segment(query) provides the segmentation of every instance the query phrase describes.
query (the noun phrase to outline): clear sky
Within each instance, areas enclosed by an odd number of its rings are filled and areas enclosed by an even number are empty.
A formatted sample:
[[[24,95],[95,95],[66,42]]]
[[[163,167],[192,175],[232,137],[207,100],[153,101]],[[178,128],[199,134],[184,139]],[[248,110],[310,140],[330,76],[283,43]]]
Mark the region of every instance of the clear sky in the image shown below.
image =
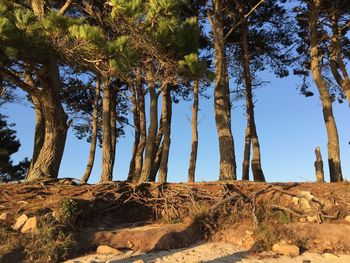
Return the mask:
[[[262,167],[267,181],[315,181],[314,165],[315,157],[314,151],[315,147],[320,146],[324,163],[325,177],[328,182],[329,176],[327,157],[327,136],[322,114],[322,109],[317,90],[313,87],[315,96],[306,98],[298,93],[297,86],[300,80],[294,77],[290,77],[283,79],[278,79],[265,72],[259,78],[271,82],[255,91],[256,107],[255,105],[256,122],[262,153]],[[207,94],[211,96],[209,100],[204,98],[200,98],[199,129],[199,144],[196,174],[196,181],[210,181],[217,180],[219,175],[219,154],[217,134],[214,119],[213,102],[212,97],[214,88],[209,88]],[[188,168],[191,143],[191,124],[188,120],[191,116],[191,102],[181,102],[173,106],[173,116],[168,177],[168,181],[173,182],[186,181]],[[24,103],[20,105],[6,105],[0,111],[9,116],[9,120],[16,123],[17,134],[22,144],[21,150],[13,156],[15,163],[27,156],[31,156],[33,143],[35,120],[34,112],[29,103]],[[88,158],[89,144],[82,140],[78,140],[70,129],[60,171],[60,177],[70,177],[79,178],[83,175]],[[349,104],[345,100],[343,104],[334,103],[334,112],[337,123],[340,142],[343,177],[350,180],[350,124],[349,119],[350,113]],[[238,167],[237,171],[239,180],[241,176],[241,171],[246,123],[244,112],[244,101],[235,102],[232,112],[232,126],[235,143],[235,151]],[[132,131],[129,127],[125,133],[125,137],[119,139],[117,146],[117,157],[114,172],[114,180],[125,180],[127,176],[133,141]],[[98,149],[95,164],[90,182],[98,182],[101,171],[101,149]]]

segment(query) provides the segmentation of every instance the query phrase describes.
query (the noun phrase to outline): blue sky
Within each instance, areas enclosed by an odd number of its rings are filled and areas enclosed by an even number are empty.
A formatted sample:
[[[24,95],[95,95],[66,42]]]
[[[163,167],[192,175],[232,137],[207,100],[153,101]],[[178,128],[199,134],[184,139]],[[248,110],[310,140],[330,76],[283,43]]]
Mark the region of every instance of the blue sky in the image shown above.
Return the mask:
[[[284,79],[278,79],[265,72],[259,78],[271,82],[255,91],[257,101],[255,106],[256,122],[262,153],[262,165],[267,181],[314,181],[315,176],[314,167],[315,156],[314,151],[315,147],[320,146],[324,162],[325,176],[328,182],[329,176],[327,157],[327,136],[322,114],[322,109],[317,90],[313,87],[315,96],[306,98],[298,93],[297,86],[300,80],[292,76]],[[212,97],[208,99],[200,98],[199,129],[199,144],[196,177],[196,181],[213,181],[218,179],[219,173],[219,151],[214,116],[212,95],[214,88],[209,88],[207,94]],[[191,102],[181,102],[173,106],[173,116],[168,181],[173,182],[186,181],[191,143],[191,125],[189,120],[191,113]],[[31,156],[35,121],[34,112],[29,103],[5,105],[0,111],[9,116],[10,121],[16,123],[17,134],[22,144],[20,151],[12,156],[15,162]],[[89,144],[82,140],[78,140],[70,130],[69,132],[59,177],[70,177],[79,178],[83,175],[88,158]],[[347,101],[342,104],[334,103],[334,112],[338,127],[340,143],[343,174],[345,178],[350,179],[350,124],[349,120],[350,110]],[[246,122],[244,111],[244,101],[235,102],[232,112],[232,126],[235,143],[235,151],[238,167],[237,171],[239,180],[241,177],[241,166],[243,157],[244,137]],[[117,146],[117,157],[114,172],[114,180],[125,180],[127,176],[133,141],[132,129],[126,128],[125,137],[120,139]],[[98,182],[101,171],[101,150],[98,149],[95,164],[90,182]]]

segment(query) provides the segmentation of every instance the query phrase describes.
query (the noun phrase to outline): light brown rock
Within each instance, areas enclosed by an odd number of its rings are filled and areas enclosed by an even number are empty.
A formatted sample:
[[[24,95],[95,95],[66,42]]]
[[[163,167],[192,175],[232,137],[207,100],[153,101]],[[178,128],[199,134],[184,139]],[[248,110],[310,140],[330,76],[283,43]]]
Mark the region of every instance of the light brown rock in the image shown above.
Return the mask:
[[[5,213],[5,212],[0,215],[0,220],[4,221],[8,219],[8,213]]]
[[[37,217],[35,216],[33,217],[31,217],[26,221],[21,230],[21,233],[34,233],[38,231],[37,221]]]
[[[272,251],[280,254],[294,257],[299,255],[300,251],[298,246],[288,244],[286,241],[281,241],[272,246]]]
[[[21,216],[17,218],[16,222],[12,227],[13,230],[17,231],[21,229],[28,219],[28,216],[26,214],[22,214]]]
[[[345,217],[345,221],[350,223],[350,215],[349,215]]]
[[[132,262],[134,263],[145,263],[145,261],[141,259],[134,261]]]
[[[339,258],[335,255],[330,253],[324,253],[323,256],[324,257],[328,259],[337,259]]]
[[[307,216],[307,221],[312,223],[317,222],[318,222],[318,220],[317,216]]]
[[[120,255],[124,254],[123,252],[119,250],[106,245],[100,245],[97,249],[96,253],[99,254],[109,254]]]

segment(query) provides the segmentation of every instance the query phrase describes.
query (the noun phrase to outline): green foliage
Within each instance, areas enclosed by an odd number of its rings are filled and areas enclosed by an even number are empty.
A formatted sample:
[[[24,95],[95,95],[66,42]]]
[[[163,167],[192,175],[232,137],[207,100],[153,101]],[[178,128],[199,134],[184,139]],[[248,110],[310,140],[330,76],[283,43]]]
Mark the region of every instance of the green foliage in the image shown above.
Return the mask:
[[[32,262],[61,262],[67,259],[76,252],[77,248],[76,240],[73,234],[67,228],[49,220],[44,220],[41,224],[37,233],[33,234],[32,238],[29,240],[25,250],[28,259]]]
[[[178,14],[179,12],[180,6],[185,2],[181,0],[150,0],[148,6],[148,19],[152,19],[158,16],[158,15],[167,16],[173,16]]]
[[[18,179],[22,179],[26,173],[29,166],[29,161],[26,159],[17,165],[13,165],[11,158],[11,154],[12,155],[18,151],[21,144],[20,143],[16,136],[16,131],[10,128],[14,125],[12,125],[7,123],[6,116],[0,114],[0,181],[9,181]]]
[[[112,12],[111,14],[112,18],[115,18],[120,14],[130,17],[139,17],[142,13],[142,9],[144,1],[142,0],[112,0],[108,3],[114,8],[112,8]]]
[[[91,26],[87,24],[82,24],[84,25],[73,25],[68,28],[68,30],[72,37],[77,39],[80,40],[84,40],[88,41],[92,43],[101,43],[103,40],[103,33],[102,29],[99,28],[94,26]]]
[[[65,197],[61,202],[61,204],[59,214],[60,221],[67,225],[71,225],[74,224],[78,211],[78,206],[77,202],[73,199],[68,197]]]

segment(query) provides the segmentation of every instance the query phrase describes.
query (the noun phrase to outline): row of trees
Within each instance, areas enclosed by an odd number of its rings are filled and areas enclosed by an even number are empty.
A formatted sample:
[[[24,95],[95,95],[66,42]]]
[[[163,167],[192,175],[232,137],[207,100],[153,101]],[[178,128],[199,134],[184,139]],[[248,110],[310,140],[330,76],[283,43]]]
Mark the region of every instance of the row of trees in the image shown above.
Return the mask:
[[[331,103],[337,98],[350,100],[350,84],[346,63],[350,56],[349,39],[350,15],[348,1],[310,0],[229,0],[82,0],[28,0],[20,1],[0,0],[0,82],[4,99],[13,97],[13,90],[18,88],[25,92],[35,111],[36,119],[33,154],[26,180],[57,177],[65,145],[67,130],[73,128],[79,138],[87,138],[91,145],[88,163],[82,181],[87,182],[90,176],[98,143],[102,146],[102,167],[101,182],[112,181],[117,142],[125,125],[132,125],[134,132],[134,143],[127,180],[139,182],[154,181],[166,182],[171,135],[172,104],[182,99],[193,98],[192,117],[192,140],[188,179],[194,182],[195,176],[198,142],[198,114],[200,95],[214,84],[214,109],[220,152],[220,180],[237,180],[234,141],[232,131],[231,109],[235,98],[245,98],[247,120],[242,179],[249,180],[250,165],[254,181],[265,181],[261,160],[260,146],[254,114],[254,88],[259,85],[258,73],[269,69],[278,77],[287,77],[291,72],[302,77],[301,92],[307,96],[312,95],[307,79],[311,73],[320,95],[328,137],[328,156],[331,181],[342,181],[338,134]],[[229,80],[234,79],[235,87],[230,87]],[[132,118],[126,118],[130,108]],[[150,107],[145,109],[147,99]]]

